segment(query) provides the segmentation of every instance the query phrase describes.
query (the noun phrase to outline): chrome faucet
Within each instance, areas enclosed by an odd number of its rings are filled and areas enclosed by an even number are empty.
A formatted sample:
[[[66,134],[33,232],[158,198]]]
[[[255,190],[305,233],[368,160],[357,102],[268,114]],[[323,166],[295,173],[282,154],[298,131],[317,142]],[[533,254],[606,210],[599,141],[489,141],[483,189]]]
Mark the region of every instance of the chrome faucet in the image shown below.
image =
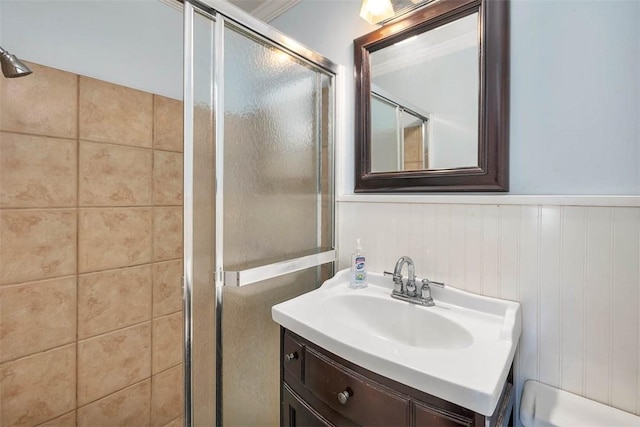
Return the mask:
[[[384,274],[392,276],[394,284],[394,288],[391,295],[394,298],[417,304],[428,306],[434,306],[435,304],[431,294],[431,286],[434,285],[441,287],[445,287],[444,283],[432,281],[426,278],[421,279],[422,286],[421,286],[419,292],[416,285],[415,267],[412,259],[407,256],[402,256],[396,263],[393,273],[385,271]],[[408,278],[406,284],[403,282],[402,269],[406,263],[408,271]]]
[[[415,268],[413,260],[407,256],[402,256],[396,263],[393,274],[394,288],[394,293],[407,294],[415,295]],[[405,264],[407,265],[408,273],[408,279],[406,284],[403,282],[402,269]],[[386,271],[385,274],[389,274]]]

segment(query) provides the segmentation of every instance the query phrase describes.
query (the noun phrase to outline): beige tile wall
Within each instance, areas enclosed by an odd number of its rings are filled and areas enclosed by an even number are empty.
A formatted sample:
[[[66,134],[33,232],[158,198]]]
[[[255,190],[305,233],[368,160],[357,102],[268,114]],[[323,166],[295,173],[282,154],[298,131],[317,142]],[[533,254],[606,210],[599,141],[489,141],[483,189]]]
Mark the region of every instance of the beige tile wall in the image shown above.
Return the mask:
[[[180,285],[182,246],[182,102],[30,63],[34,73],[23,79],[0,79],[0,426],[151,426],[180,425],[182,417],[182,309]]]

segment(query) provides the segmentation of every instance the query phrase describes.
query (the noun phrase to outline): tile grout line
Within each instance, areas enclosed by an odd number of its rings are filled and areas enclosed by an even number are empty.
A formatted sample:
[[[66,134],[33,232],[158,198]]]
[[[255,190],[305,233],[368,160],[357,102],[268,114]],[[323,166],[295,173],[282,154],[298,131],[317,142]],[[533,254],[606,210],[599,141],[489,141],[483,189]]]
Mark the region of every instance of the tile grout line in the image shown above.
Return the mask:
[[[55,210],[55,211],[81,209],[87,210],[108,209],[127,209],[148,208],[152,208],[155,206],[148,204],[142,204],[140,205],[71,205],[67,206],[33,207],[0,207],[4,211],[32,211]],[[183,206],[180,204],[160,204],[156,207],[165,208],[179,208]]]
[[[116,394],[124,391],[128,389],[139,385],[147,381],[149,381],[151,389],[151,377],[146,377],[133,383],[126,386],[118,389],[105,395],[95,399],[76,407],[75,411],[86,407],[102,400],[110,397]]]
[[[88,142],[98,144],[105,144],[113,146],[135,148],[148,151],[153,150],[177,154],[183,154],[183,151],[172,150],[165,148],[156,148],[152,146],[147,147],[138,145],[127,144],[110,141],[97,140],[88,138],[80,138],[79,134],[74,137],[67,136],[49,135],[45,134],[24,132],[7,129],[1,129],[0,133],[5,133],[24,136],[29,136],[60,140]]]
[[[69,341],[62,344],[59,344],[53,347],[26,354],[11,358],[10,358],[1,362],[0,361],[0,365],[4,365],[9,363],[13,363],[21,360],[51,352],[59,350],[65,347],[71,346],[77,344],[77,340],[75,339]]]
[[[80,141],[84,143],[95,144],[102,144],[114,147],[129,148],[135,150],[139,150],[147,152],[152,151],[154,147],[148,146],[144,146],[127,144],[115,142],[112,140],[107,141],[103,141],[80,138]]]
[[[62,136],[58,135],[51,135],[44,133],[35,133],[20,131],[9,129],[0,129],[0,133],[3,133],[24,136],[28,136],[39,137],[43,138],[60,140],[75,141],[79,139],[77,135],[73,136],[73,135]]]
[[[126,266],[118,266],[100,270],[94,270],[85,272],[71,273],[58,276],[47,277],[38,279],[31,279],[15,282],[9,282],[4,284],[0,284],[0,288],[25,285],[33,283],[38,283],[47,281],[63,279],[78,276],[83,276],[92,274],[96,274],[119,271],[134,268],[142,267],[148,265],[169,263],[183,260],[180,258],[171,258],[169,259],[165,259],[138,264],[134,264]]]
[[[76,339],[48,348],[11,358],[1,362],[3,364],[17,361],[23,359],[57,350],[67,346],[79,344],[81,341],[84,342],[103,337],[109,334],[140,326],[146,323],[149,323],[151,327],[152,318],[118,327],[112,330],[104,331],[85,337],[80,338],[76,330]],[[175,311],[160,315],[154,319],[160,319],[182,313],[182,309],[180,309]],[[65,277],[74,277],[72,274]]]
[[[38,284],[42,282],[72,278],[77,276],[76,272],[59,276],[49,277],[50,278],[33,279],[17,282],[11,282],[4,284],[0,284],[0,289],[5,288],[20,286],[31,284]]]
[[[45,426],[45,424],[50,423],[50,422],[66,416],[75,412],[77,412],[77,408],[74,408],[74,409],[53,417],[35,425],[35,427],[38,427]],[[74,425],[77,425],[77,420],[76,418],[76,424]]]

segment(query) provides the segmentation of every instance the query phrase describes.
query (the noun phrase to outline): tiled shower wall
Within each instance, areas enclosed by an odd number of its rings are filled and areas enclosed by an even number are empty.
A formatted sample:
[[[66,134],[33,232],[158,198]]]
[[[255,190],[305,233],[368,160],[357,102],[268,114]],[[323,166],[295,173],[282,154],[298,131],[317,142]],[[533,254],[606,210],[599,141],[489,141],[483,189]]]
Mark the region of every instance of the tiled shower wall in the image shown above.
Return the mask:
[[[0,425],[111,426],[182,425],[182,309],[180,285],[182,248],[182,102],[38,65],[32,63],[33,75],[17,79],[0,79]]]
[[[346,201],[339,203],[339,230],[340,268],[347,267],[356,237],[361,237],[370,271],[380,272],[391,269],[400,256],[409,255],[414,259],[417,275],[446,283],[451,286],[479,294],[519,301],[522,305],[523,329],[516,358],[516,383],[518,400],[525,380],[533,379],[640,415],[640,207],[601,206],[441,204],[417,203],[377,203]]]

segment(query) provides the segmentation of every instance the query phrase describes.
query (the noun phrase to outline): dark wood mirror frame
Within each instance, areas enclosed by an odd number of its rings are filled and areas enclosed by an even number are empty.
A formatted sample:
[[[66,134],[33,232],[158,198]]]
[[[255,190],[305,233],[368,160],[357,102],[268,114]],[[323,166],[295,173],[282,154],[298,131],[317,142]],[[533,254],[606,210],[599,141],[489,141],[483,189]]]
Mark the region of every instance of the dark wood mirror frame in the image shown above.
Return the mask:
[[[424,7],[402,19],[391,23],[354,41],[356,100],[355,192],[374,192],[378,193],[401,192],[508,191],[509,129],[509,0],[440,0]],[[479,44],[480,50],[478,156],[478,166],[449,169],[371,173],[371,102],[370,53],[475,12],[479,12]]]

